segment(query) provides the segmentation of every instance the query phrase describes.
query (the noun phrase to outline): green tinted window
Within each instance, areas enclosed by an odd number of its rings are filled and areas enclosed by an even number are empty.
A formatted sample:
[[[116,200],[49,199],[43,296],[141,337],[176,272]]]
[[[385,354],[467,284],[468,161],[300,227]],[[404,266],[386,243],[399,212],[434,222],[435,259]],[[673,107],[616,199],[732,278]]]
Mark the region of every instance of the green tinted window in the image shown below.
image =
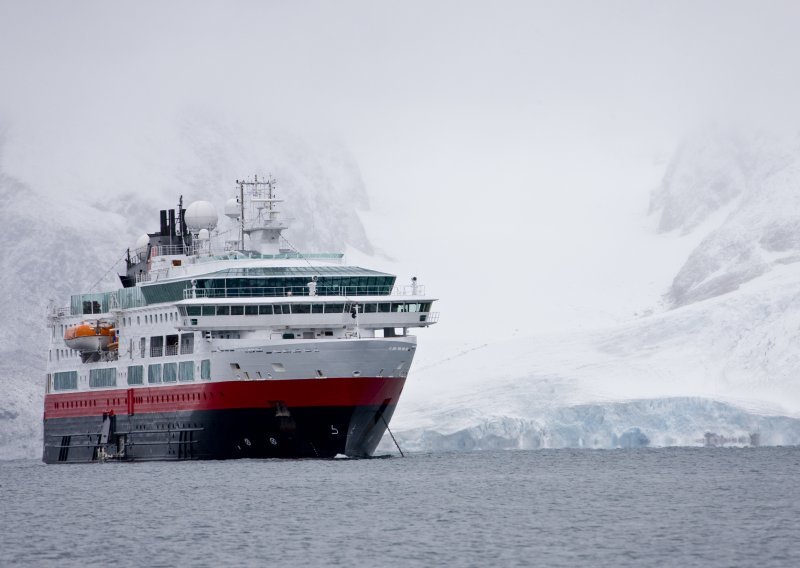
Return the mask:
[[[73,390],[77,389],[77,382],[78,376],[77,371],[68,371],[66,372],[58,372],[54,373],[54,382],[53,384],[54,390]]]
[[[176,382],[177,378],[177,363],[165,363],[163,366],[163,371],[162,378],[163,382]]]

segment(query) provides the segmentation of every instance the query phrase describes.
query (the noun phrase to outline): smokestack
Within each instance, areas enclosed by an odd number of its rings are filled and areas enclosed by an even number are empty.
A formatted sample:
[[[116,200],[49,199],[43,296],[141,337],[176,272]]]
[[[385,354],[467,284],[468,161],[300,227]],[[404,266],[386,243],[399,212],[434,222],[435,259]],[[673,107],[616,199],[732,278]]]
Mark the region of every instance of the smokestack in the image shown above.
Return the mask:
[[[160,210],[160,236],[165,236],[168,234],[167,225],[167,214],[166,210]]]
[[[176,236],[175,215],[175,210],[171,208],[168,212],[169,216],[169,234],[172,238]]]

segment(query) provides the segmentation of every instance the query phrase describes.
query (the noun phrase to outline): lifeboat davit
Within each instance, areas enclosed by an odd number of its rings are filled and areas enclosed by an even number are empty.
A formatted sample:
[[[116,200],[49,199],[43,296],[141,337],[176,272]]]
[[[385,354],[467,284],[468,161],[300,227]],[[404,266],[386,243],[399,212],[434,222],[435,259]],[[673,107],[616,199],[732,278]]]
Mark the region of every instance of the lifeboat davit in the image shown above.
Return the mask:
[[[106,322],[98,321],[84,321],[79,324],[74,325],[67,328],[64,335],[64,342],[69,348],[82,352],[94,352],[107,350],[114,337],[114,329],[112,325]]]

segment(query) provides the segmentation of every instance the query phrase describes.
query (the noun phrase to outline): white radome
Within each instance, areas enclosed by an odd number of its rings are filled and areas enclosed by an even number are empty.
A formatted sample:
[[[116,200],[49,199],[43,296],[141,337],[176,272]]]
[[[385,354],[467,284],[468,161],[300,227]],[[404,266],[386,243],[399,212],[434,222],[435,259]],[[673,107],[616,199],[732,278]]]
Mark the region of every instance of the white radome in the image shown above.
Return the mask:
[[[210,234],[208,229],[202,229],[198,232],[197,238],[201,241],[208,241],[210,238]]]
[[[241,214],[241,208],[239,203],[236,198],[229,198],[226,203],[224,211],[225,215],[229,217],[234,219],[238,219]]]
[[[149,235],[145,233],[140,236],[136,241],[135,245],[134,250],[142,249],[147,247],[149,243]]]
[[[218,216],[215,208],[210,202],[204,201],[195,201],[188,206],[185,213],[185,221],[188,228],[191,232],[196,232],[204,229],[211,230],[215,228],[217,224]]]

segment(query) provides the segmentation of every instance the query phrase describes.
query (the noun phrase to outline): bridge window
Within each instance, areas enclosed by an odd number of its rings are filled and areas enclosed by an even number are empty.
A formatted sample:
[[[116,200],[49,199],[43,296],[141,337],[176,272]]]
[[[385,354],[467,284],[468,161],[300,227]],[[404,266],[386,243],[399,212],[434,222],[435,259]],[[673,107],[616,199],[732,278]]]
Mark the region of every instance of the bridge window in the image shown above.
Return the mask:
[[[248,305],[246,306],[245,307],[245,315],[258,315],[259,311],[259,307],[256,305]]]
[[[184,313],[184,315],[193,316],[197,316],[201,315],[201,307],[199,306],[190,306],[186,307],[182,307],[182,309]]]
[[[364,304],[363,309],[364,307],[364,313],[376,313],[377,311],[377,304],[371,303],[369,304]]]
[[[259,314],[262,315],[272,315],[273,313],[273,307],[270,305],[263,305],[259,306]]]
[[[244,313],[244,307],[242,306],[231,306],[230,309],[230,315],[243,315]]]
[[[311,307],[311,312],[316,314],[320,312],[320,314],[324,312],[324,305],[322,304],[312,304]]]
[[[205,316],[214,316],[215,314],[215,306],[202,306],[202,315]]]
[[[344,304],[326,304],[325,307],[325,313],[343,313],[344,311]]]
[[[299,314],[306,314],[310,313],[310,305],[308,304],[295,304],[292,308],[292,313]]]
[[[217,306],[216,310],[216,314],[217,316],[226,315],[224,316],[230,315],[230,307],[228,306]]]

